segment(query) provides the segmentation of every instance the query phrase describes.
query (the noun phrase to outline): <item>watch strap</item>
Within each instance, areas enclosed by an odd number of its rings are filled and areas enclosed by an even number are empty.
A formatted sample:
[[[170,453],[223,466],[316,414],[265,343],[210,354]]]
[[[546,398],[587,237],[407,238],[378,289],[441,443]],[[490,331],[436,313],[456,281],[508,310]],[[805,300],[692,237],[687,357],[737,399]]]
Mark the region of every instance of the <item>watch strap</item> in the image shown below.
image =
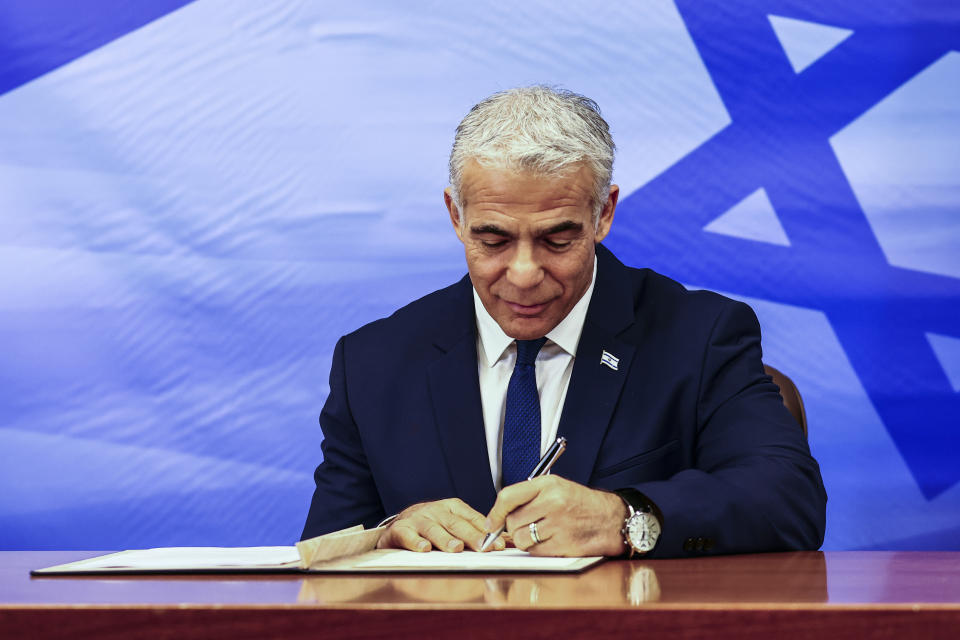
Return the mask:
[[[612,491],[619,496],[635,511],[654,512],[651,501],[645,495],[633,488],[622,488]]]

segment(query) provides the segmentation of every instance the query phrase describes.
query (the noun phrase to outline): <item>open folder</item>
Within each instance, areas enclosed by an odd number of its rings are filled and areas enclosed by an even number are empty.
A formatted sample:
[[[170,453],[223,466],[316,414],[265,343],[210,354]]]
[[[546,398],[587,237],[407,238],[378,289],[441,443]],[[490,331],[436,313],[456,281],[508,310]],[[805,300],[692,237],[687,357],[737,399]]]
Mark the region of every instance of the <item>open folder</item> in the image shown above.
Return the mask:
[[[32,575],[43,576],[50,575],[177,573],[328,572],[578,572],[600,561],[603,557],[537,557],[517,549],[507,549],[502,551],[447,553],[436,551],[422,553],[390,549],[375,549],[384,528],[366,529],[358,526],[299,542],[294,546],[246,547],[176,547],[124,551],[32,571]]]

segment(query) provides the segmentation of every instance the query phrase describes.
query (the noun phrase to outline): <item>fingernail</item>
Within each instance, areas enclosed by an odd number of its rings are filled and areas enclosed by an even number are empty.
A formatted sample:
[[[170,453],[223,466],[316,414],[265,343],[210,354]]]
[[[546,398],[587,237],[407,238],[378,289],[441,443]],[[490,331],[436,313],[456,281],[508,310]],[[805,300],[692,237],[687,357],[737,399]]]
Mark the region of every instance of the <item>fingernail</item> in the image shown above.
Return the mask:
[[[489,517],[485,521],[485,530],[488,532],[492,532],[493,528],[492,523]]]
[[[460,542],[457,540],[451,540],[447,545],[448,551],[453,552],[459,551]]]
[[[417,552],[425,552],[429,550],[430,545],[427,541],[423,540],[418,544],[417,548]]]
[[[501,538],[497,538],[494,545],[495,549],[500,550],[504,550],[505,548],[505,543]]]

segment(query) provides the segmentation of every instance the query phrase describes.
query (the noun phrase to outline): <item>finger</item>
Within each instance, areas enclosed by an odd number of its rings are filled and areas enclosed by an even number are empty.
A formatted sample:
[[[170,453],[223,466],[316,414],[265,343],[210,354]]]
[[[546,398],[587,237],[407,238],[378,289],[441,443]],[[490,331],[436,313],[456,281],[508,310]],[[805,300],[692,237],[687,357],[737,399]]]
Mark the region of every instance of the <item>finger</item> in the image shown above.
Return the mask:
[[[556,528],[557,524],[553,522],[546,522],[542,520],[537,523],[537,532],[540,542],[533,545],[533,540],[529,527],[518,529],[518,532],[526,529],[525,545],[529,543],[525,550],[534,556],[561,556],[578,555],[571,553],[570,542],[568,536],[558,534],[563,533]]]
[[[443,526],[439,521],[427,521],[425,529],[420,530],[421,535],[431,542],[435,548],[441,551],[456,553],[462,551],[464,547],[463,541],[451,535]]]
[[[568,556],[573,555],[563,542],[553,538],[554,539],[544,541],[543,543],[531,546],[527,550],[530,554],[536,556]]]
[[[517,508],[529,502],[538,495],[539,491],[538,485],[531,481],[524,481],[505,488],[501,490],[493,507],[487,517],[485,524],[486,531],[495,531],[504,525],[508,515]]]
[[[474,509],[460,499],[454,499],[450,506],[450,511],[455,514],[469,521],[477,530],[481,532],[485,530],[485,516]]]
[[[442,520],[445,527],[449,532],[462,540],[474,551],[479,551],[483,541],[486,537],[485,516],[474,509],[469,505],[458,498],[453,498],[445,502],[451,513],[451,518]],[[491,547],[496,550],[503,550],[506,546],[506,542],[497,537]],[[469,527],[463,523],[468,523]]]
[[[414,526],[406,520],[395,522],[388,531],[388,535],[381,536],[380,542],[378,542],[378,548],[400,548],[420,552],[430,551],[431,547],[431,543],[420,535]],[[386,539],[386,543],[382,547],[380,543]]]
[[[526,551],[530,550],[534,545],[531,534],[527,525],[519,526],[512,532],[513,536],[513,542],[515,547],[521,550]]]
[[[460,517],[454,514],[451,514],[442,520],[442,524],[448,533],[462,541],[474,551],[478,551],[486,535],[486,533],[475,526],[472,521]]]
[[[545,543],[549,539],[549,535],[545,532],[549,529],[549,525],[545,525],[543,520],[536,522],[537,535],[540,541],[534,540],[531,528],[530,523],[517,527],[513,535],[515,545],[519,548],[526,551],[531,551],[535,547]]]
[[[550,515],[543,500],[539,497],[513,511],[507,516],[506,521],[507,530],[512,531],[521,529],[532,522],[538,522]]]
[[[499,551],[504,550],[508,545],[509,534],[505,532],[494,539],[493,543],[485,550],[488,551],[494,550]],[[481,542],[480,548],[476,549],[478,551],[483,551]],[[483,537],[484,541],[489,534],[485,533]]]

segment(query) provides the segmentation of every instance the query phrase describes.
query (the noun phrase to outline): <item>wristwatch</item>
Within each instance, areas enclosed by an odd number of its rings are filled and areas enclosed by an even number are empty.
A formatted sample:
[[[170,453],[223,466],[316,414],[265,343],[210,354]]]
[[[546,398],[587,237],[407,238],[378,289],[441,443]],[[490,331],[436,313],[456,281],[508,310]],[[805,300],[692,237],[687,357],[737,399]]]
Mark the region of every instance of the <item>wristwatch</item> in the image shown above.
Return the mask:
[[[661,533],[661,524],[648,500],[640,493],[631,489],[623,489],[613,492],[621,497],[628,509],[628,514],[621,532],[623,536],[625,546],[630,549],[629,557],[639,554],[645,554],[654,549]]]

